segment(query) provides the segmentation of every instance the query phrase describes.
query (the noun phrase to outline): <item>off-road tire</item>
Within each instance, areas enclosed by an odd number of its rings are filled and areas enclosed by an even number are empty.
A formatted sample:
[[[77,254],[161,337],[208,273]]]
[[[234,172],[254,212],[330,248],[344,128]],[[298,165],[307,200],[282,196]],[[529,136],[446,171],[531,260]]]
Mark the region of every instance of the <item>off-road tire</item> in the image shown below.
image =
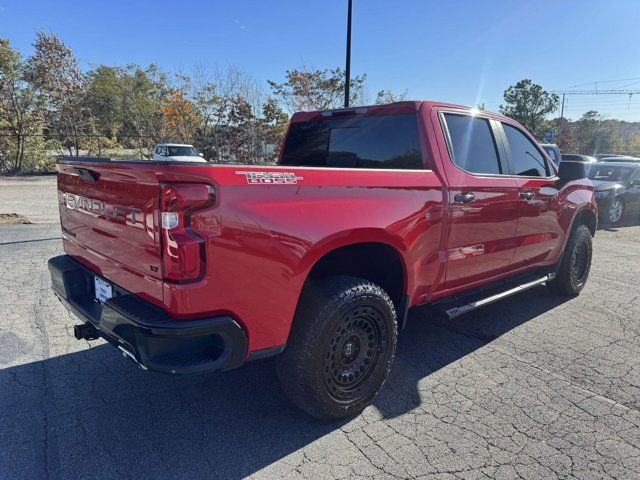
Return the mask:
[[[582,224],[572,229],[560,265],[555,278],[551,281],[547,283],[548,288],[555,293],[570,296],[578,295],[586,283],[590,270],[592,255],[592,237],[589,228]]]
[[[379,286],[361,278],[346,276],[334,276],[309,283],[303,291],[285,351],[278,357],[277,372],[283,390],[296,405],[314,417],[324,421],[331,421],[356,415],[368,405],[379,391],[387,377],[394,357],[397,339],[397,320],[394,305],[388,294]]]

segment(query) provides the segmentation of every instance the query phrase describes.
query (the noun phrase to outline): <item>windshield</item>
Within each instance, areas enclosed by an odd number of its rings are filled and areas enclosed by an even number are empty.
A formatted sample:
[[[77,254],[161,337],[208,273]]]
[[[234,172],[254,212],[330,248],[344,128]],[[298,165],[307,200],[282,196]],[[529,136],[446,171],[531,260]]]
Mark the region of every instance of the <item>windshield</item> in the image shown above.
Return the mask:
[[[618,182],[625,181],[629,178],[634,171],[636,167],[628,167],[600,165],[594,165],[589,170],[588,178],[594,180]]]
[[[168,146],[168,156],[199,156],[198,151],[194,147],[182,146]]]

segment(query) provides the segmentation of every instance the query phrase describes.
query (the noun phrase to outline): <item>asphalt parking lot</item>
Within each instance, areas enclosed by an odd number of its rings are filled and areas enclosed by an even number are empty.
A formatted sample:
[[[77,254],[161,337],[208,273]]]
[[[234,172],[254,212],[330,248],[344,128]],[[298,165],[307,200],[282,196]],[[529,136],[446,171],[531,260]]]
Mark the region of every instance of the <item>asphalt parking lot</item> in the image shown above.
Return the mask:
[[[21,213],[34,224],[0,225],[0,479],[147,478],[151,479],[232,478],[442,478],[546,479],[551,478],[640,479],[640,222],[632,220],[625,227],[600,229],[595,240],[594,262],[589,283],[581,295],[573,299],[553,296],[543,286],[450,322],[431,321],[423,312],[416,312],[401,337],[392,375],[373,405],[352,421],[321,425],[297,409],[281,394],[271,360],[253,364],[231,372],[194,377],[172,377],[142,371],[102,341],[78,342],[71,335],[75,322],[50,291],[46,259],[62,252],[57,214],[54,176],[21,180],[0,178],[0,213]]]

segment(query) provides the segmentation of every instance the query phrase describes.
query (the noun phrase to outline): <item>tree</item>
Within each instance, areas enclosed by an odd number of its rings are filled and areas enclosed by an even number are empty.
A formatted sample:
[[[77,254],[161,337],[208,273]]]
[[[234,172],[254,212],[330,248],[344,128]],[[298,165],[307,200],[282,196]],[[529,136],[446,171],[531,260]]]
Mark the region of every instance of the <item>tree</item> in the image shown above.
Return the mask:
[[[44,154],[44,144],[42,136],[43,118],[43,111],[39,93],[33,84],[29,82],[30,76],[29,68],[17,50],[13,49],[7,39],[0,39],[0,171],[13,172],[19,172],[29,163],[31,168]]]
[[[162,140],[162,128],[164,124],[164,118],[162,110],[162,102],[167,96],[170,88],[167,83],[167,75],[156,66],[152,64],[145,68],[135,65],[126,66],[121,68],[121,79],[118,83],[118,93],[123,119],[123,136],[129,146],[137,146],[141,157],[156,143]]]
[[[406,99],[407,92],[406,90],[398,94],[396,94],[389,89],[384,89],[386,90],[381,90],[377,93],[376,97],[375,104],[385,104],[403,101]]]
[[[302,66],[302,68],[286,71],[286,81],[281,83],[270,80],[267,82],[271,88],[273,96],[280,102],[284,109],[292,113],[298,111],[323,110],[342,107],[346,83],[344,70],[340,68],[322,70],[318,69],[312,70]],[[356,105],[362,102],[364,94],[364,83],[367,75],[359,75],[350,79],[350,105]]]
[[[161,109],[164,116],[164,124],[162,130],[162,136],[166,139],[170,140],[172,139],[184,142],[193,142],[193,137],[195,133],[195,129],[198,123],[198,118],[194,110],[193,104],[188,100],[180,90],[171,90],[163,100]]]
[[[625,145],[625,152],[630,155],[635,156],[640,156],[640,132],[635,132],[629,134],[626,140]]]
[[[289,121],[289,116],[278,106],[277,102],[274,98],[269,97],[264,104],[262,112],[263,116],[261,120],[261,136],[263,144],[263,151],[261,157],[265,163],[275,163],[278,157]]]
[[[500,106],[501,113],[518,121],[534,135],[541,138],[547,127],[547,123],[545,117],[557,109],[559,101],[558,95],[544,91],[540,85],[534,83],[529,79],[522,79],[514,85],[508,87],[504,94],[504,98],[505,104]]]
[[[122,70],[116,67],[101,65],[87,73],[88,91],[88,102],[95,118],[95,122],[96,130],[102,135],[112,139],[116,139],[122,128],[123,120],[123,113],[121,107],[120,94],[121,88],[119,84],[122,80]]]
[[[578,152],[580,151],[580,149],[574,126],[566,119],[558,119],[558,135],[556,139],[556,143],[561,152],[567,153]]]
[[[579,120],[575,122],[576,134],[580,151],[587,154],[592,155],[599,152],[602,152],[602,116],[596,111],[592,110],[584,113],[582,117]]]
[[[70,148],[74,147],[76,156],[79,154],[81,138],[94,131],[93,118],[87,101],[88,85],[85,75],[80,71],[77,60],[70,49],[53,33],[48,34],[43,31],[38,31],[36,40],[34,44],[35,54],[28,60],[29,66],[30,81],[43,95],[45,102],[48,126],[60,135],[61,142]]]

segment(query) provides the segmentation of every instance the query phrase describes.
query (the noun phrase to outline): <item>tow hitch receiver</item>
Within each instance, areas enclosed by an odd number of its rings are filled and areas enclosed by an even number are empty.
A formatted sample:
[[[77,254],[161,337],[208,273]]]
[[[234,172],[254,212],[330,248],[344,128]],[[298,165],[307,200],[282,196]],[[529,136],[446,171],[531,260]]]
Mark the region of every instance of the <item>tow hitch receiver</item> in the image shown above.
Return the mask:
[[[79,325],[74,325],[74,335],[77,340],[83,340],[81,339],[90,340],[94,340],[100,338],[97,330],[91,323],[87,322],[87,323]]]

